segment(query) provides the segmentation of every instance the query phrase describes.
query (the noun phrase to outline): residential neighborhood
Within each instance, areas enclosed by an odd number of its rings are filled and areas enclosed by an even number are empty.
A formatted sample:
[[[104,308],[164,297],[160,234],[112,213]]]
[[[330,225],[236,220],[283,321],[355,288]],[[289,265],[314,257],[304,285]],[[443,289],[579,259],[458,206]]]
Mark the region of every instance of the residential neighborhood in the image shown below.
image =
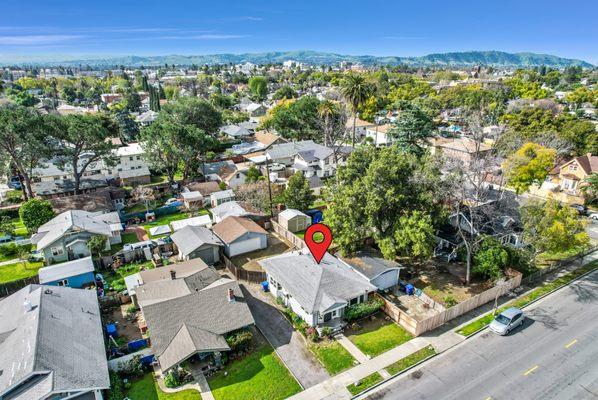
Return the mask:
[[[122,16],[105,14],[119,4],[43,5],[30,12],[44,24],[34,28],[22,18],[20,9],[8,4],[0,42],[0,400],[78,400],[487,399],[589,399],[598,394],[597,333],[598,293],[598,76],[594,26],[566,34],[579,45],[571,50],[546,37],[542,47],[526,38],[508,46],[480,30],[468,30],[484,15],[512,30],[515,18],[494,15],[486,4],[462,10],[447,29],[437,33],[426,18],[440,21],[420,4],[367,6],[359,14],[343,3],[334,14],[326,3],[317,17],[314,4],[270,4],[258,17],[258,4],[162,6],[120,4]],[[472,51],[454,33],[480,32],[480,43],[519,52]],[[433,30],[438,38],[448,35],[457,44],[440,53],[427,43]],[[411,9],[416,25],[376,24],[403,12]],[[302,48],[315,50],[279,51],[280,40]],[[401,42],[416,55],[398,55]],[[120,18],[134,14],[140,25]],[[546,12],[535,10],[529,24]],[[572,57],[540,54],[553,46],[553,53]],[[539,36],[529,26],[525,36]]]

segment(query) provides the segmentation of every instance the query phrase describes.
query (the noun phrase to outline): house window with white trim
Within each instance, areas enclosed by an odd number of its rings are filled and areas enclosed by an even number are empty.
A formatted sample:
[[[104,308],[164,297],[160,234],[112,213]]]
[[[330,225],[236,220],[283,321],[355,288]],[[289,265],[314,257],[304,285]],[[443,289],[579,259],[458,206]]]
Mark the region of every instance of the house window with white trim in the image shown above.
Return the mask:
[[[68,279],[64,279],[59,281],[57,283],[58,286],[68,286]]]
[[[64,254],[64,249],[61,247],[52,247],[51,250],[52,255],[54,256],[58,256]]]

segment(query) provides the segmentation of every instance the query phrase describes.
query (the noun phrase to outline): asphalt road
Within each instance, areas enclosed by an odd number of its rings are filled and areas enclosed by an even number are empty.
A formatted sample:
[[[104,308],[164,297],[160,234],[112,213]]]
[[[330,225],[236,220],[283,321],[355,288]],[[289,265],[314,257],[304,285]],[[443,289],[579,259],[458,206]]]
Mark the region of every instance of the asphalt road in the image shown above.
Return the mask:
[[[598,399],[598,271],[584,278],[536,303],[525,311],[527,316],[526,323],[506,337],[500,337],[487,330],[412,370],[406,374],[383,385],[376,392],[369,395],[367,399],[454,399],[465,400],[586,399]]]

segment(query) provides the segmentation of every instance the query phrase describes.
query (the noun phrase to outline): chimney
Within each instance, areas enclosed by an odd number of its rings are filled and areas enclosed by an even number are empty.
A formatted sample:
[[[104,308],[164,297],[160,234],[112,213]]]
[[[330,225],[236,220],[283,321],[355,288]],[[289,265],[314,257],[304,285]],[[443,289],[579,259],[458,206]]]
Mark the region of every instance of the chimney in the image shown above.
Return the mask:
[[[173,268],[173,270],[170,270],[171,279],[174,280],[176,279],[176,272]]]
[[[235,299],[234,290],[231,288],[230,287],[227,291],[227,297],[229,302],[233,302]]]

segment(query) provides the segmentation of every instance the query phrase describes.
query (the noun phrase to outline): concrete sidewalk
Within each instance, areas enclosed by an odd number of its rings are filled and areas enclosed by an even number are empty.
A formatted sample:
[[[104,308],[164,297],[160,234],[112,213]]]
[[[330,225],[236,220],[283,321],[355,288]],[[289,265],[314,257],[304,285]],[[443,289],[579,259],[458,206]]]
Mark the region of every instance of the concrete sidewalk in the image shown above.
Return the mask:
[[[340,333],[334,337],[337,341],[340,344],[361,364],[368,361],[369,357],[364,354],[356,345],[347,338],[344,334]]]

